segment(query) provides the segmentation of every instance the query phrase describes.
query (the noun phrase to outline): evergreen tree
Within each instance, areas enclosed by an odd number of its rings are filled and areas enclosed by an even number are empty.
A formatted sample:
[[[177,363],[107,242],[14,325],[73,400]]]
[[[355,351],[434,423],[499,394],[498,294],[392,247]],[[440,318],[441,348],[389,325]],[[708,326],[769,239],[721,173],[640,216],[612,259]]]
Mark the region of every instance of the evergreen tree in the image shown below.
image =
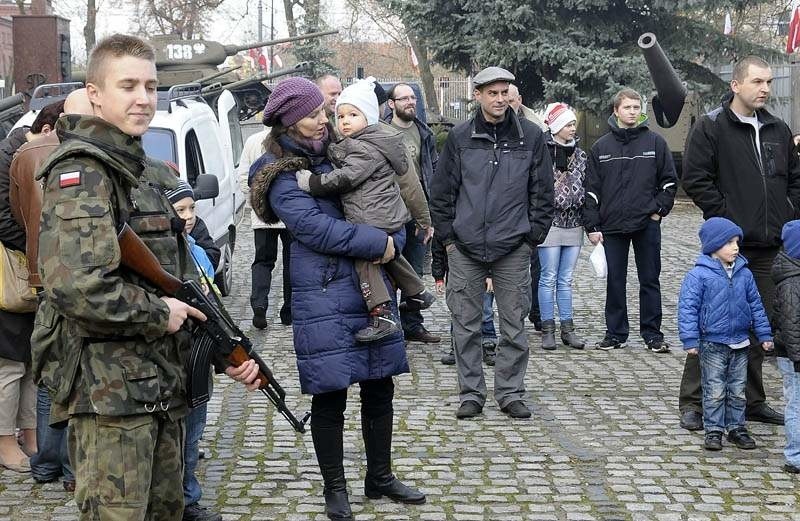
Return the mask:
[[[632,87],[647,95],[654,89],[643,58],[637,44],[638,37],[645,32],[653,32],[681,78],[692,88],[707,95],[708,100],[715,100],[728,87],[707,68],[754,52],[763,56],[774,52],[754,46],[743,40],[723,35],[722,26],[714,27],[708,22],[710,15],[731,2],[708,0],[503,0],[385,0],[407,25],[424,35],[435,60],[444,65],[473,74],[485,66],[500,65],[514,73],[521,92],[528,103],[540,105],[546,101],[558,100],[598,112],[607,112],[611,96],[623,86]]]

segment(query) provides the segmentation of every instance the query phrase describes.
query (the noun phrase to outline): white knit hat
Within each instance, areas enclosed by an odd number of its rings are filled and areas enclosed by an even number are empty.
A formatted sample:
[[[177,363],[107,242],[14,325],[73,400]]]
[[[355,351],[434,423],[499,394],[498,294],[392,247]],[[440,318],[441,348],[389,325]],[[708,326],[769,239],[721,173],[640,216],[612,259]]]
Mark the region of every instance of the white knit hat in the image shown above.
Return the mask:
[[[558,102],[549,104],[546,108],[545,115],[545,123],[550,130],[551,134],[555,135],[569,123],[577,120],[576,114],[574,112],[567,104]]]
[[[377,98],[374,91],[375,85],[375,78],[371,76],[365,79],[360,80],[344,89],[339,96],[336,103],[336,108],[344,104],[348,104],[355,107],[364,114],[368,125],[376,124],[379,120],[379,108]]]

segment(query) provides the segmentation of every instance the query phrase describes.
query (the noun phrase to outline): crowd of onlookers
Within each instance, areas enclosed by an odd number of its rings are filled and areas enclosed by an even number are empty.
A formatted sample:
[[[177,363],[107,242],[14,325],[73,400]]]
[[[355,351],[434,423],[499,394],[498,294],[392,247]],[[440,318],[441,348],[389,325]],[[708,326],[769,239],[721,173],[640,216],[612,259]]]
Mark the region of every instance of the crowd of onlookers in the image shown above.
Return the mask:
[[[367,460],[364,494],[411,504],[426,502],[424,493],[404,484],[391,471],[393,376],[409,371],[405,341],[437,343],[442,339],[427,330],[422,313],[436,298],[422,282],[424,258],[429,247],[436,295],[444,296],[451,316],[450,345],[440,362],[455,366],[459,393],[458,420],[480,416],[488,396],[483,365],[494,366],[493,398],[509,417],[522,420],[532,415],[524,384],[530,349],[525,321],[541,332],[540,348],[554,351],[560,342],[573,349],[586,348],[573,316],[572,279],[584,238],[602,251],[607,273],[604,337],[593,348],[606,351],[624,348],[630,335],[626,284],[629,252],[633,248],[639,284],[639,332],[648,351],[667,354],[671,349],[662,332],[661,225],[672,209],[679,182],[706,218],[698,233],[703,248],[681,287],[678,317],[681,344],[687,353],[679,399],[682,428],[705,431],[704,448],[722,450],[723,438],[743,450],[757,446],[746,428],[746,420],[786,425],[785,471],[800,474],[800,220],[800,164],[788,126],[765,109],[773,74],[766,61],[748,56],[735,65],[729,96],[694,125],[687,142],[680,182],[665,140],[649,128],[640,93],[624,87],[613,98],[608,132],[586,150],[578,143],[576,111],[563,101],[548,104],[541,120],[522,103],[512,72],[491,66],[474,75],[475,114],[452,129],[438,152],[433,131],[417,116],[417,96],[411,86],[400,82],[386,91],[371,77],[344,88],[336,77],[286,79],[275,87],[263,112],[264,129],[247,139],[238,169],[249,185],[255,248],[250,295],[253,328],[268,329],[272,275],[280,245],[283,261],[283,299],[277,317],[292,328],[301,391],[312,396],[311,434],[324,485],[326,513],[331,520],[352,519],[343,463],[344,412],[349,385],[360,384],[362,432]],[[65,489],[75,489],[63,428],[50,426],[50,393],[33,382],[29,347],[36,314],[0,312],[0,465],[50,482],[63,474]],[[0,145],[0,239],[6,248],[30,252],[30,217],[42,208],[20,208],[17,169],[29,188],[38,166],[59,146],[53,130],[62,114],[97,114],[83,91],[40,112],[33,125],[11,133]],[[211,282],[220,254],[194,210],[193,188],[182,180],[161,191],[185,225],[180,231],[207,292],[217,291]],[[205,418],[205,405],[191,409],[184,423],[183,519],[217,520],[220,515],[199,505],[201,487],[194,475]],[[761,371],[766,352],[777,354],[786,401],[785,416],[767,404]],[[25,161],[36,147],[36,161]],[[62,174],[62,188],[73,182]]]

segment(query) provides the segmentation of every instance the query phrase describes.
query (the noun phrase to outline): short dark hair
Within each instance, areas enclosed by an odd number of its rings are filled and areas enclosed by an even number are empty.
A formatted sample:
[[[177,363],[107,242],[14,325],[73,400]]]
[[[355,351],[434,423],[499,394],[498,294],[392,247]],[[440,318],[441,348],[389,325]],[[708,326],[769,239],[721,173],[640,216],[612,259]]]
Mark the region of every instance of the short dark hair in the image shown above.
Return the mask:
[[[405,86],[413,90],[413,89],[410,85],[406,83],[401,82],[395,84],[386,92],[388,99],[393,100],[395,99],[395,93],[396,89],[400,86]]]
[[[129,56],[155,62],[155,49],[149,44],[140,38],[133,36],[121,34],[114,34],[103,39],[93,48],[88,60],[86,72],[86,83],[91,83],[96,85],[103,86],[105,75],[105,64],[111,58],[117,58]]]
[[[747,74],[751,65],[761,68],[770,68],[770,65],[763,59],[754,55],[748,55],[736,62],[733,68],[732,79],[738,82],[743,81],[747,76]]]
[[[65,100],[61,100],[45,106],[41,109],[30,127],[30,132],[37,134],[41,133],[44,125],[49,125],[51,130],[64,111],[64,106]]]
[[[630,99],[637,100],[641,103],[643,99],[639,93],[633,89],[627,87],[622,89],[615,94],[612,99],[613,107],[616,111],[622,103],[623,99]]]

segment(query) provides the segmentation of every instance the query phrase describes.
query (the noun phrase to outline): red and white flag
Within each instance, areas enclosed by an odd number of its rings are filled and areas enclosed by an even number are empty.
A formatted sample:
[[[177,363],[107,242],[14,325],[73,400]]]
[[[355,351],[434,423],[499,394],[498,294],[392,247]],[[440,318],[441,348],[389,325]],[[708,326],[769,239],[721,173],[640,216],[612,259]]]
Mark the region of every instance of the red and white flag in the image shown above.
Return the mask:
[[[792,3],[786,51],[788,54],[792,54],[800,45],[800,3],[798,0],[794,0]]]
[[[726,12],[724,26],[724,32],[723,30],[724,35],[732,35],[734,31],[733,30],[732,22],[730,14],[730,12]]]

